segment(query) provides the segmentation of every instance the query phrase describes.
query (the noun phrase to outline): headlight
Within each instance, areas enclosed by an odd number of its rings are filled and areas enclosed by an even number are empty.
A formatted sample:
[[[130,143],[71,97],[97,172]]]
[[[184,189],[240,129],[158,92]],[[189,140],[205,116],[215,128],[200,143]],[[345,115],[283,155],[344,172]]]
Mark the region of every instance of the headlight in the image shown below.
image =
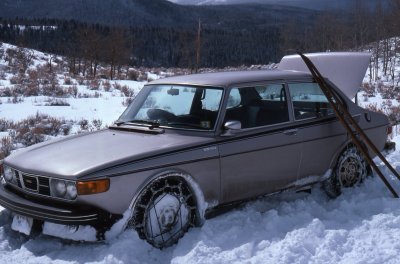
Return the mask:
[[[77,191],[76,184],[73,182],[69,182],[67,185],[67,194],[70,199],[75,199],[77,196]]]
[[[13,178],[13,172],[11,168],[9,166],[3,165],[3,173],[4,177],[7,182],[12,182]]]
[[[67,181],[59,179],[50,179],[50,192],[52,196],[69,200],[74,200],[77,196],[76,186],[75,182],[71,181]]]

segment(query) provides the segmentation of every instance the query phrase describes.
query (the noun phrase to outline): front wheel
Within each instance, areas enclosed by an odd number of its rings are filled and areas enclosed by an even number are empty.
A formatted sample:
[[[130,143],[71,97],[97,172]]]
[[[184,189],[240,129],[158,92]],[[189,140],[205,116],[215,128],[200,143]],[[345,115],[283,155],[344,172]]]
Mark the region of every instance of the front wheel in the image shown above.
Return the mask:
[[[169,177],[158,179],[151,183],[142,191],[134,208],[133,214],[128,226],[134,227],[137,231],[140,237],[152,245],[158,248],[164,248],[174,244],[186,233],[189,228],[194,225],[197,213],[196,204],[196,200],[191,190],[184,180],[178,177]]]
[[[357,185],[361,183],[366,177],[368,173],[368,167],[365,160],[360,152],[356,148],[355,146],[349,146],[340,156],[331,177],[323,182],[323,188],[329,197],[335,198],[341,194],[343,188],[349,188]]]

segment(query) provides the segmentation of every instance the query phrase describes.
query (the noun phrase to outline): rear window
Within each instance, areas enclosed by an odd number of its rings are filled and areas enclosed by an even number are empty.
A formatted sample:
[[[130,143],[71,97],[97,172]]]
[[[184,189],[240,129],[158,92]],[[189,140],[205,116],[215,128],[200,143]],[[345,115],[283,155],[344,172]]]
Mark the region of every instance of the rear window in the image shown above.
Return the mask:
[[[293,83],[288,85],[291,99],[293,104],[294,114],[296,120],[300,120],[304,119],[324,117],[335,114],[329,103],[327,98],[317,83]]]

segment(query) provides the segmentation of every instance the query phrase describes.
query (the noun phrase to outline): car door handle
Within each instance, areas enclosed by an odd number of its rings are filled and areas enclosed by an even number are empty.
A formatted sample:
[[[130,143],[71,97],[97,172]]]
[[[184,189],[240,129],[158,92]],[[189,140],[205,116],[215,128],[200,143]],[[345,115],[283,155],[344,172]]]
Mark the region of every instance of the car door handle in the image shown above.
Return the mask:
[[[298,129],[292,129],[288,130],[285,130],[283,133],[283,134],[288,135],[296,135],[298,131]]]

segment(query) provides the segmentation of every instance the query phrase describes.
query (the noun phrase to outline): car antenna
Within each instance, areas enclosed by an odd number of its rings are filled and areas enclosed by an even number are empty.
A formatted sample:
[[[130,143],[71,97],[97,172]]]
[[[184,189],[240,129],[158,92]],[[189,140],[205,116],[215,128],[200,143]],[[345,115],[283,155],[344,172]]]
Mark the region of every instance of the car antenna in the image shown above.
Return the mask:
[[[314,79],[318,83],[328,100],[337,117],[350,136],[353,142],[369,164],[378,175],[395,198],[399,198],[399,196],[378,167],[373,161],[368,152],[367,146],[375,153],[398,180],[400,180],[400,176],[396,170],[391,165],[360,127],[347,110],[345,106],[337,95],[326,82],[323,76],[309,58],[300,52],[296,52],[303,60],[310,71]]]

